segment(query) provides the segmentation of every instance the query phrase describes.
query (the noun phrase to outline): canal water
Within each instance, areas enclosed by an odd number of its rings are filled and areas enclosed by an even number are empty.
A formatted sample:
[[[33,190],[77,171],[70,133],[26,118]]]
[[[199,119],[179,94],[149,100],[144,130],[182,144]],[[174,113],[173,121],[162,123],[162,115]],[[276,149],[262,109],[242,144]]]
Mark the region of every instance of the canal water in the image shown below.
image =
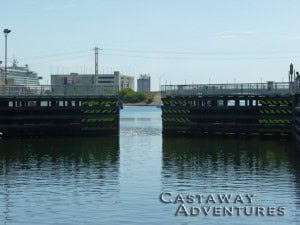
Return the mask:
[[[89,138],[23,139],[0,139],[0,212],[0,224],[69,224],[73,225],[90,224],[123,224],[127,225],[154,224],[207,224],[211,225],[220,224],[300,224],[300,160],[293,150],[292,141],[276,139],[222,137],[182,138],[162,138],[161,109],[153,107],[126,107],[121,111],[120,137]],[[229,203],[221,203],[218,196],[231,195]],[[234,208],[233,214],[224,214],[224,209]],[[187,201],[187,194],[193,201]],[[239,215],[237,215],[238,208],[242,208]],[[252,202],[246,196],[252,196]],[[248,215],[243,211],[246,207]]]

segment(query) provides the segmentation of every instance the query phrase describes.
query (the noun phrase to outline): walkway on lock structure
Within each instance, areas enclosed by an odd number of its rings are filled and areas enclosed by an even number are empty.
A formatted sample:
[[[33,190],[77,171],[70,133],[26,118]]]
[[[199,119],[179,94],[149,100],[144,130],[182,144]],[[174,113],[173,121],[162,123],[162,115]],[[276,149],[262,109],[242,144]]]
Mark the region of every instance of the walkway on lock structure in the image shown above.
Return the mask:
[[[248,83],[236,84],[182,85],[164,85],[161,87],[163,107],[162,108],[163,132],[164,135],[179,135],[228,134],[261,135],[289,135],[292,133],[293,89],[291,83],[279,83],[269,82],[267,83]]]

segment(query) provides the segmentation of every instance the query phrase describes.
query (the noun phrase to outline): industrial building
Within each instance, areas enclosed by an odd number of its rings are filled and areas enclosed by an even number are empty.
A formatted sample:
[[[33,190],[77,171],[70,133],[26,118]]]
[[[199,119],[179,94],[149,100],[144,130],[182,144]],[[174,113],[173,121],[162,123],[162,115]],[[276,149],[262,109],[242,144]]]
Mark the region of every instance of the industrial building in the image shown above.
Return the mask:
[[[137,80],[137,91],[144,92],[150,92],[151,88],[151,80],[150,75],[144,74],[146,75],[141,74],[139,78]]]
[[[77,87],[81,86],[92,87],[96,86],[100,91],[100,93],[104,94],[108,93],[115,92],[115,93],[124,88],[129,88],[134,89],[134,77],[125,75],[121,75],[119,71],[116,71],[112,74],[80,74],[76,73],[64,74],[51,74],[51,85],[55,87],[63,86],[70,87]]]

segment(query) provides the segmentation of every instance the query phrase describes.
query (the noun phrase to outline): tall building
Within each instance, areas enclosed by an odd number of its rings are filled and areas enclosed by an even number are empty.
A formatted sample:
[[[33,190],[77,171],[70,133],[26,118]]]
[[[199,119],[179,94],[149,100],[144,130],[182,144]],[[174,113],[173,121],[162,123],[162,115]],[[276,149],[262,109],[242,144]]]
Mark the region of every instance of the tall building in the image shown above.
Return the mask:
[[[150,92],[151,88],[151,82],[150,75],[144,74],[146,75],[140,75],[140,78],[138,78],[137,83],[137,91],[144,92]]]

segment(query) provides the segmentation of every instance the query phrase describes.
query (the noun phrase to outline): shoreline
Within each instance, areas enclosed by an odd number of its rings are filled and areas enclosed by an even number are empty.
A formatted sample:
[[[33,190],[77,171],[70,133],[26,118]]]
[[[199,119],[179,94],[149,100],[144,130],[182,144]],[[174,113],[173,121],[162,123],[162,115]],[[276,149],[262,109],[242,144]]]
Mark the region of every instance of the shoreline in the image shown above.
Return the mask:
[[[151,104],[143,103],[123,103],[123,107],[132,106],[148,106],[157,107],[161,107],[161,105],[157,104],[153,104],[149,103]]]
[[[150,103],[149,104],[144,102],[130,103],[123,103],[123,106],[152,106],[161,107],[162,103],[161,99],[161,95],[160,92],[154,92],[153,101]]]

